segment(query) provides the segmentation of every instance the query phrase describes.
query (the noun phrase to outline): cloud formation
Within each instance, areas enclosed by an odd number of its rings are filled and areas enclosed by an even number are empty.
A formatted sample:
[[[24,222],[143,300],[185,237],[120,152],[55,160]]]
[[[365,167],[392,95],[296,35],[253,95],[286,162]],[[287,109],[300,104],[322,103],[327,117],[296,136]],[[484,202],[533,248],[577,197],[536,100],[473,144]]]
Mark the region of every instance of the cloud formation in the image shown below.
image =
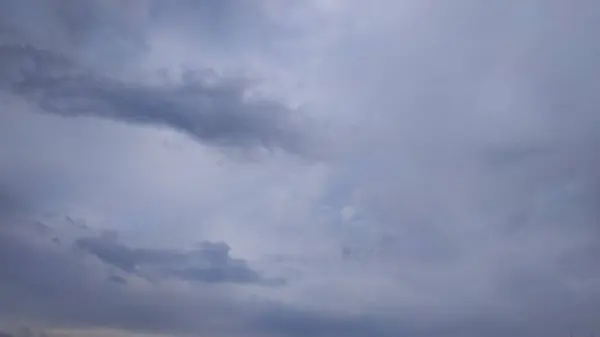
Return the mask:
[[[310,155],[306,147],[309,141],[302,133],[302,123],[299,113],[274,100],[247,97],[248,86],[243,79],[202,78],[202,74],[185,73],[183,83],[177,84],[147,85],[123,82],[96,76],[78,67],[74,62],[63,56],[29,46],[5,45],[0,48],[2,55],[2,84],[9,91],[35,102],[45,111],[68,117],[83,116],[87,115],[135,123],[169,127],[190,135],[200,141],[219,146],[247,148],[260,147],[283,150],[295,154]]]
[[[125,272],[135,274],[144,277],[145,271],[168,277],[194,282],[219,283],[225,282],[253,284],[283,284],[284,280],[272,279],[265,279],[257,272],[251,269],[244,260],[229,257],[230,248],[226,243],[200,242],[195,249],[186,250],[135,249],[118,242],[116,237],[109,235],[104,235],[97,237],[86,237],[78,239],[75,243],[77,247],[94,255],[104,262]],[[111,280],[118,282],[123,280],[113,276]]]
[[[39,223],[21,222],[0,226],[0,260],[3,266],[0,276],[0,294],[3,300],[0,306],[0,314],[4,320],[17,320],[28,316],[34,324],[59,324],[67,326],[106,325],[149,331],[153,329],[183,332],[192,332],[204,326],[210,330],[211,321],[215,321],[216,326],[222,325],[214,319],[225,313],[244,320],[244,310],[234,310],[225,294],[214,293],[215,288],[188,290],[166,284],[160,285],[148,283],[144,278],[130,278],[135,275],[128,270],[119,277],[111,267],[123,268],[124,254],[119,255],[106,237],[90,237],[76,241],[75,247],[64,243],[60,244],[51,239],[58,233],[51,228]],[[172,270],[157,270],[167,276],[190,282],[208,282],[218,290],[219,284],[230,282],[256,283],[262,280],[258,274],[247,267],[243,261],[229,258],[223,244],[203,243],[197,251],[189,255],[148,250],[130,251],[146,266],[152,263]],[[209,260],[209,267],[192,267],[182,268],[183,275],[179,275],[178,267],[183,259],[198,261]],[[168,264],[173,258],[180,263]],[[129,251],[124,246],[121,251]],[[93,255],[99,259],[90,259]],[[253,278],[244,277],[249,274]]]
[[[293,1],[108,1],[25,0],[0,3],[0,84],[5,108],[0,117],[0,266],[0,328],[7,321],[40,322],[67,335],[149,333],[163,335],[196,334],[236,336],[525,336],[599,333],[600,289],[598,225],[599,184],[597,91],[599,83],[598,4],[592,0],[568,4],[556,1],[452,2],[325,0]],[[220,150],[258,148],[276,149],[269,160],[239,161]],[[279,151],[322,160],[297,160]],[[310,102],[295,109],[288,102]],[[224,76],[239,71],[250,76]],[[180,69],[212,69],[186,73]],[[246,78],[265,79],[258,84]]]

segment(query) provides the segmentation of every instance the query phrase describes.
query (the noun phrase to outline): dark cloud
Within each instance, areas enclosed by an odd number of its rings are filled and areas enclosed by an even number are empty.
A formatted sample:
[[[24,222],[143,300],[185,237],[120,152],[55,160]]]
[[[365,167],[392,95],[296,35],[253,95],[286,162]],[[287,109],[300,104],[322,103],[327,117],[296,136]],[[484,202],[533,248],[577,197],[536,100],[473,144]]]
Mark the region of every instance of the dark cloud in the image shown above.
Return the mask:
[[[149,283],[117,275],[111,268],[111,263],[119,259],[116,255],[106,262],[91,258],[88,252],[65,245],[55,245],[50,236],[40,234],[36,224],[26,221],[0,227],[0,299],[0,319],[25,319],[46,324],[78,327],[107,326],[144,331],[196,332],[201,331],[224,331],[237,328],[237,324],[245,324],[248,308],[237,309],[227,294],[214,289],[227,281],[226,277],[214,279],[209,289],[198,287],[193,291],[179,290],[164,284]],[[160,267],[168,268],[167,260],[194,259],[184,254],[173,254],[162,251],[139,251],[129,250],[133,256],[143,256],[142,261],[160,263]],[[222,317],[230,317],[238,323],[223,326]],[[106,245],[105,238],[95,241],[99,245]],[[208,254],[200,249],[196,253],[201,256]],[[225,247],[220,244],[206,244],[210,246]],[[216,253],[222,257],[228,253]],[[237,268],[222,266],[231,269]]]
[[[280,149],[295,154],[310,156],[309,134],[305,134],[306,122],[302,120],[300,112],[274,100],[248,96],[249,87],[246,79],[207,77],[200,73],[185,73],[180,84],[144,84],[123,82],[115,79],[97,76],[78,66],[67,57],[30,46],[4,45],[0,48],[0,84],[8,91],[25,98],[38,105],[45,111],[68,117],[92,116],[133,123],[168,127],[185,133],[202,142],[218,146],[244,148],[265,147],[271,149]]]
[[[113,237],[100,236],[81,238],[75,242],[77,247],[94,255],[107,264],[114,266],[125,272],[144,276],[149,272],[160,276],[194,282],[221,283],[225,282],[247,284],[283,284],[283,280],[263,278],[257,271],[250,268],[245,260],[233,258],[229,255],[230,247],[224,243],[203,242],[193,249],[187,250],[176,250],[132,248],[118,241]]]
[[[14,195],[13,191],[7,186],[3,186],[0,181],[0,220],[3,219],[13,213],[18,212],[18,209],[22,207],[20,198]]]
[[[247,149],[261,147],[280,150],[304,156],[311,156],[311,137],[315,136],[301,111],[274,99],[249,95],[254,88],[253,82],[246,78],[231,76],[207,75],[206,71],[188,72],[174,83],[165,80],[151,84],[132,81],[123,81],[115,76],[136,69],[141,57],[147,49],[147,23],[151,21],[154,27],[185,27],[197,30],[203,34],[214,28],[220,31],[225,28],[212,21],[202,28],[198,26],[202,19],[225,15],[239,24],[231,25],[240,34],[261,23],[261,5],[245,5],[246,11],[239,10],[237,1],[222,3],[181,1],[167,5],[159,1],[94,1],[76,2],[65,0],[26,0],[22,1],[5,1],[0,4],[0,82],[0,89],[16,94],[38,105],[42,110],[66,116],[92,116],[132,123],[172,128],[187,134],[204,143],[222,147]],[[253,18],[251,23],[245,22],[251,12]]]
[[[123,285],[127,284],[127,280],[123,277],[116,275],[110,275],[107,279],[108,281],[113,282],[119,284],[123,284]]]
[[[380,331],[363,319],[351,320],[345,318],[323,316],[296,310],[274,303],[249,302],[229,299],[225,293],[199,289],[192,292],[166,288],[155,284],[149,288],[136,286],[135,282],[125,282],[121,276],[109,275],[106,265],[94,263],[77,251],[54,245],[27,223],[22,223],[18,226],[0,228],[0,262],[3,267],[0,272],[0,317],[11,319],[26,318],[43,325],[86,328],[92,326],[105,326],[117,329],[171,333],[229,333],[248,336],[295,336],[303,332],[326,333],[346,332],[353,336]],[[196,253],[210,260],[226,261],[227,245],[220,243],[201,243]],[[144,261],[180,261],[190,254],[179,255],[162,251],[145,251],[139,254]]]
[[[519,337],[567,333],[570,327],[577,334],[588,333],[577,326],[593,326],[598,310],[596,298],[575,299],[565,294],[560,287],[550,286],[540,273],[530,270],[516,270],[510,280],[501,280],[509,289],[506,293],[526,299],[528,307],[515,307],[516,313],[507,316],[493,310],[462,320],[451,319],[452,313],[443,314],[448,318],[430,316],[422,317],[412,310],[357,314],[328,312],[315,309],[303,310],[277,303],[248,302],[229,298],[226,293],[196,287],[194,292],[176,290],[156,284],[142,286],[133,279],[129,281],[109,270],[127,256],[130,264],[120,263],[126,267],[152,265],[171,271],[184,269],[172,268],[202,261],[223,265],[233,260],[228,255],[229,249],[226,244],[204,242],[188,252],[151,249],[132,249],[117,241],[114,233],[107,233],[78,241],[88,250],[75,249],[51,243],[51,235],[42,235],[35,224],[29,223],[0,227],[0,298],[0,318],[22,317],[53,325],[72,327],[108,326],[118,329],[172,333],[226,333],[255,336],[303,336],[308,334],[318,336],[396,336],[400,334],[415,336],[485,336],[498,337],[509,335]],[[88,257],[94,253],[102,262]],[[521,320],[514,320],[513,315],[523,315]],[[206,283],[206,274],[201,274],[201,281]]]

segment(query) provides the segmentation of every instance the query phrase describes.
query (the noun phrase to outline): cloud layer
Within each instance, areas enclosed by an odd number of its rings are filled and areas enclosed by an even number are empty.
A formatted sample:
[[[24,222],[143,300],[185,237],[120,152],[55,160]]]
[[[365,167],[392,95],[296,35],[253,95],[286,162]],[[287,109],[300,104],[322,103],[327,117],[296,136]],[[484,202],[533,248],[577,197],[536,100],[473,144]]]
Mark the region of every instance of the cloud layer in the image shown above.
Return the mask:
[[[349,1],[106,1],[29,0],[0,2],[0,209],[0,329],[19,337],[25,325],[53,335],[200,334],[211,336],[525,336],[599,333],[600,275],[595,265],[600,256],[598,159],[600,120],[597,113],[599,8],[595,2],[521,1],[489,2]]]

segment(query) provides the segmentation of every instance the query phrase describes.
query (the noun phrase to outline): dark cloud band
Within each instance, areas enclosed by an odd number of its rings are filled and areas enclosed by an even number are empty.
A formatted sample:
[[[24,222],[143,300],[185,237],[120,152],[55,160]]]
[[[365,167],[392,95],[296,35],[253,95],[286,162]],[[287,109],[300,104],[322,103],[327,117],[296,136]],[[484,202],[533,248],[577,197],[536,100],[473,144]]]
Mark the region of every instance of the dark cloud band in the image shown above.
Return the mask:
[[[150,85],[124,82],[95,75],[65,56],[26,45],[2,45],[0,49],[0,87],[39,105],[45,111],[67,117],[93,116],[131,123],[168,127],[185,133],[202,142],[223,147],[249,148],[264,147],[273,150],[277,149],[303,156],[310,156],[308,124],[302,121],[301,113],[274,100],[248,97],[248,81],[242,78],[230,78],[204,79],[201,74],[187,73],[179,84]]]

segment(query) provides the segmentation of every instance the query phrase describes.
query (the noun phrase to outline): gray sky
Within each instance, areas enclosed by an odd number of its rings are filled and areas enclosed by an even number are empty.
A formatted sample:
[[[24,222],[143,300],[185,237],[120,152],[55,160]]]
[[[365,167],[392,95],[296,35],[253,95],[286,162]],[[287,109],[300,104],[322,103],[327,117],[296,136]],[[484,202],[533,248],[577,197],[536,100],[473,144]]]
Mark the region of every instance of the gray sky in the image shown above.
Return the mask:
[[[234,336],[552,336],[600,334],[600,269],[596,268],[600,253],[600,163],[595,155],[600,144],[599,92],[600,88],[600,5],[595,1],[521,1],[313,0],[129,1],[0,0],[0,288],[0,336]]]

